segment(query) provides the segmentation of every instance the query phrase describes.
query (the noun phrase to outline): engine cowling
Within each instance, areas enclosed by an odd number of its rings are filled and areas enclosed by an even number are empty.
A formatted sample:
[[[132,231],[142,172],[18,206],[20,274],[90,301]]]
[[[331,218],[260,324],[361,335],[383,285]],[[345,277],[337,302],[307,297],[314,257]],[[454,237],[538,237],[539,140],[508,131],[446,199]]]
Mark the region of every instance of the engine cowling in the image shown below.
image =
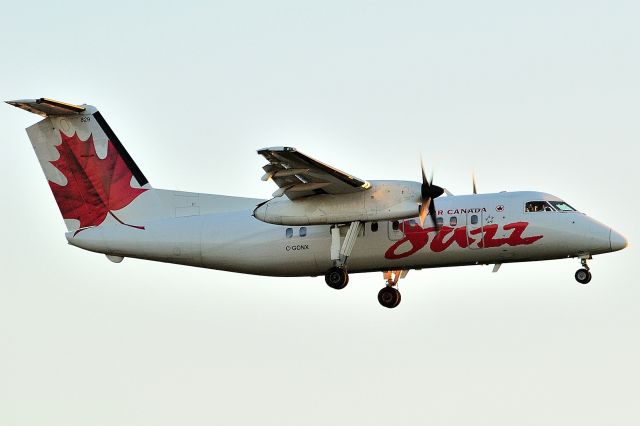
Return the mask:
[[[257,206],[253,214],[257,219],[268,223],[291,226],[306,225],[337,224],[358,221],[372,221],[397,220],[418,217],[421,200],[421,183],[405,181],[370,181],[371,185],[369,189],[359,192],[344,194],[321,194],[299,199],[293,201],[283,197],[272,199]]]

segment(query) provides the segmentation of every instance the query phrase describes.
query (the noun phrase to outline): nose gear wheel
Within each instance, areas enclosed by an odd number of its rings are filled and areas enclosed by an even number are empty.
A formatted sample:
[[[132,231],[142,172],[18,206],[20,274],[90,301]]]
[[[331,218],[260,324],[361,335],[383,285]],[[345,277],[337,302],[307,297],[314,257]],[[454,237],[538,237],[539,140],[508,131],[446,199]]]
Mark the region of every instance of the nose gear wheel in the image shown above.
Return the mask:
[[[587,284],[591,281],[592,277],[587,264],[587,260],[591,256],[581,257],[581,263],[583,268],[577,270],[575,274],[575,280],[582,284]]]
[[[586,269],[581,268],[576,271],[575,276],[576,281],[577,281],[582,284],[587,284],[591,281],[592,277],[591,273]]]
[[[378,300],[381,305],[387,308],[394,308],[398,306],[401,300],[401,294],[397,289],[393,287],[389,286],[382,288],[378,294]]]

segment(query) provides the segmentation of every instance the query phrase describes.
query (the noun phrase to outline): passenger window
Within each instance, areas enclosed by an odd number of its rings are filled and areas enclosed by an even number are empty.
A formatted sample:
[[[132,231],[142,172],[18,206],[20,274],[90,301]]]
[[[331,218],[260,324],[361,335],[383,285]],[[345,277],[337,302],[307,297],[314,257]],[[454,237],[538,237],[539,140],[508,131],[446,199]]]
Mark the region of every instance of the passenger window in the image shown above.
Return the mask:
[[[291,228],[286,228],[286,238],[292,238],[293,234],[293,229]]]
[[[395,232],[396,231],[399,229],[399,220],[398,222],[397,220],[392,222],[392,228]]]
[[[476,215],[472,215],[471,218],[471,224],[475,225],[476,224],[478,223],[478,216]]]
[[[444,222],[442,217],[437,217],[436,219],[436,223],[438,227],[444,226],[443,225]]]
[[[452,216],[450,219],[450,225],[451,227],[455,227],[457,224],[457,218],[456,216]]]
[[[409,225],[412,227],[416,226],[417,223],[416,222],[414,219],[410,219],[412,220],[409,220]]]
[[[299,230],[299,236],[302,237],[306,237],[307,233],[307,228],[305,227],[301,227]]]
[[[555,210],[550,204],[545,201],[530,201],[525,204],[525,212],[534,212],[553,211]]]
[[[371,231],[373,232],[377,232],[378,230],[378,223],[376,222],[372,222],[370,226],[371,227]]]

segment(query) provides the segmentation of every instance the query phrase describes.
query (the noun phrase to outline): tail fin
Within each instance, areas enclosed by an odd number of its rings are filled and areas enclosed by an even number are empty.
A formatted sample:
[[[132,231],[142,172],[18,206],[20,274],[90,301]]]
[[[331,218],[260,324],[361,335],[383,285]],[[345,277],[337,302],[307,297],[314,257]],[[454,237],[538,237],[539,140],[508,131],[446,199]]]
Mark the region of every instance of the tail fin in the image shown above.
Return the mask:
[[[148,181],[99,112],[95,107],[88,105],[74,105],[43,98],[30,100],[7,101],[11,105],[45,117],[45,119],[27,128],[28,135],[69,231],[76,231],[101,224],[109,217],[128,226],[141,227],[125,223],[121,218],[127,219],[123,209],[151,187]]]

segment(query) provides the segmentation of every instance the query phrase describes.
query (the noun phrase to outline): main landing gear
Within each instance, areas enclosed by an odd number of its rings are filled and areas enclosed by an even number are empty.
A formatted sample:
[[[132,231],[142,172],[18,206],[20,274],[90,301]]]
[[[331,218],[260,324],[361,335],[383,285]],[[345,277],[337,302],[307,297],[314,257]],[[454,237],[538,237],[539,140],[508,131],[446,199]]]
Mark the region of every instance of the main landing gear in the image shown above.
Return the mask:
[[[357,238],[362,228],[362,222],[356,221],[350,224],[343,241],[341,241],[340,229],[337,225],[331,226],[331,248],[330,253],[333,266],[325,273],[325,281],[328,286],[337,290],[345,288],[349,281],[349,276],[346,268],[347,260],[351,253]],[[408,270],[398,270],[396,271],[387,271],[383,272],[384,278],[387,282],[386,286],[378,292],[378,300],[381,305],[387,308],[395,308],[401,302],[401,295],[397,288],[398,281],[406,276]]]
[[[362,228],[362,222],[356,221],[350,224],[344,239],[341,245],[340,227],[336,226],[331,227],[331,248],[330,253],[333,266],[325,273],[325,281],[330,288],[337,289],[343,289],[349,283],[349,277],[346,268],[347,260],[351,253],[359,233]]]
[[[330,288],[337,289],[343,289],[348,284],[349,280],[349,276],[347,272],[344,268],[338,267],[331,267],[325,275],[325,281]]]
[[[591,257],[582,257],[581,259],[581,263],[583,267],[583,268],[577,270],[575,274],[575,280],[582,284],[587,284],[591,281],[592,277],[587,264],[587,259]]]

